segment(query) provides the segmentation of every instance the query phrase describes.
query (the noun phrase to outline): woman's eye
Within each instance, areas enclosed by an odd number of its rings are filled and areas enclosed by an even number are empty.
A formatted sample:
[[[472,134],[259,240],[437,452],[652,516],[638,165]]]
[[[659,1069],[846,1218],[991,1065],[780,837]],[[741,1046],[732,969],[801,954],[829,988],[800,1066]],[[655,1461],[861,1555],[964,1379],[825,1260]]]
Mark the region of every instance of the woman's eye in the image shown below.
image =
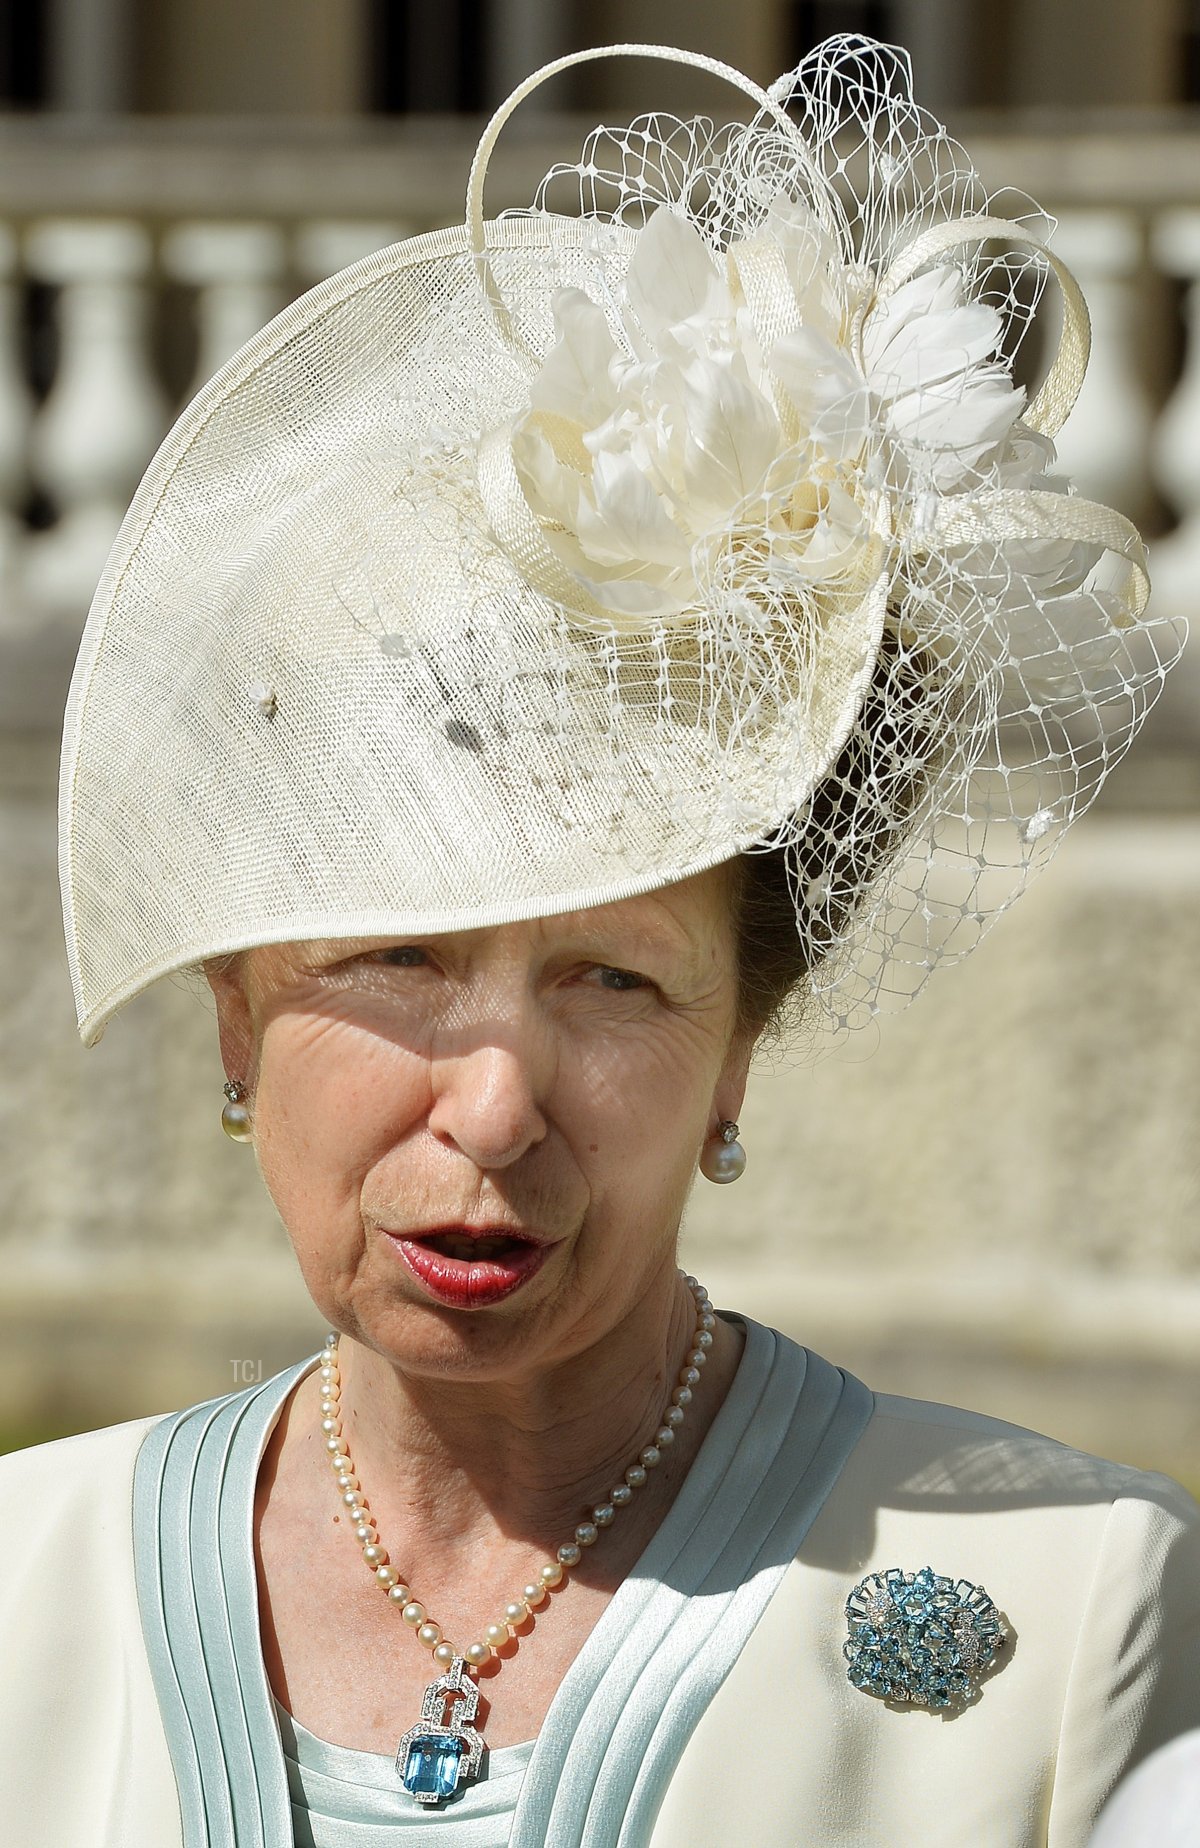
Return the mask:
[[[600,985],[612,991],[623,992],[643,988],[650,985],[647,979],[636,972],[616,967],[600,966],[596,971]]]
[[[370,953],[368,960],[392,967],[418,967],[426,963],[428,959],[426,951],[419,946],[406,944],[387,946]]]

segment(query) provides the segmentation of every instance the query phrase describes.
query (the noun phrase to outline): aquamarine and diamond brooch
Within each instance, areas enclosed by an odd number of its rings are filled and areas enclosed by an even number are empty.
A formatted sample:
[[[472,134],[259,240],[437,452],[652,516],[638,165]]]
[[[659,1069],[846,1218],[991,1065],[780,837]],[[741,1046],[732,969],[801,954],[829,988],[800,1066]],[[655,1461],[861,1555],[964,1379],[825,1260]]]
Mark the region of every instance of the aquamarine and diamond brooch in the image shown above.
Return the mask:
[[[869,1575],[852,1590],[845,1606],[849,1635],[844,1647],[849,1680],[857,1688],[880,1699],[937,1710],[960,1708],[975,1700],[980,1683],[1009,1636],[1001,1616],[983,1588],[963,1579],[955,1581],[924,1567],[912,1573],[894,1567]]]

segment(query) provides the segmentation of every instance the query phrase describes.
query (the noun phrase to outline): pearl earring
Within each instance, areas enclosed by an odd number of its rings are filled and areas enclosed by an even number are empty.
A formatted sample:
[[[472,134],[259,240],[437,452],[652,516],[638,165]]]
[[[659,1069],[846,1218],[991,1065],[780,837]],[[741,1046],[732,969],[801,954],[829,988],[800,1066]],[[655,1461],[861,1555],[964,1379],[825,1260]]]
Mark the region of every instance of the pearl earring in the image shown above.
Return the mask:
[[[706,1179],[716,1184],[728,1184],[739,1179],[745,1170],[747,1161],[746,1152],[738,1140],[739,1126],[735,1121],[723,1120],[718,1125],[716,1133],[705,1145],[700,1161],[700,1169]]]
[[[249,1142],[253,1140],[253,1129],[251,1115],[244,1101],[247,1095],[246,1087],[239,1081],[231,1080],[225,1084],[224,1091],[227,1101],[222,1111],[221,1122],[226,1135],[236,1142]]]

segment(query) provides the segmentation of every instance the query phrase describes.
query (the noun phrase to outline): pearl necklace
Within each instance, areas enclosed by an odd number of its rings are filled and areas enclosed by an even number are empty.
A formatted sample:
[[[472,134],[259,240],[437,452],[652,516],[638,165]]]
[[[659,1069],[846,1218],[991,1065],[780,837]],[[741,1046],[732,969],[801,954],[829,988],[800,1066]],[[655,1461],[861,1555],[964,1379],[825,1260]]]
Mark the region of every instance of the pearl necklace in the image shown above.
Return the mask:
[[[505,1606],[501,1619],[486,1626],[480,1638],[461,1650],[447,1638],[390,1561],[354,1467],[342,1428],[338,1335],[330,1332],[320,1357],[321,1428],[334,1475],[364,1561],[375,1580],[443,1672],[425,1691],[421,1720],[399,1743],[396,1768],[406,1789],[422,1803],[435,1803],[452,1794],[462,1780],[478,1773],[485,1746],[474,1725],[480,1695],[473,1677],[503,1648],[529,1616],[581,1561],[584,1553],[645,1484],[682,1424],[713,1343],[714,1308],[703,1286],[690,1276],[684,1278],[696,1304],[696,1320],[684,1363],[652,1441],[641,1449],[620,1480],[521,1592]]]

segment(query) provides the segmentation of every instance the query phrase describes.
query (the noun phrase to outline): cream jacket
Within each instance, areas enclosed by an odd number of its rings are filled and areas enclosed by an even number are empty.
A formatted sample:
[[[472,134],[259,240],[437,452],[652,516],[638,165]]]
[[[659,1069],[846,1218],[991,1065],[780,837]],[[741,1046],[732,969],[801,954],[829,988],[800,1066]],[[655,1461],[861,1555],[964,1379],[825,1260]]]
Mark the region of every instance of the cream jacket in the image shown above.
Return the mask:
[[[621,1623],[637,1613],[621,1588],[564,1685],[536,1746],[512,1839],[519,1847],[796,1848],[802,1844],[979,1848],[1084,1848],[1103,1801],[1130,1765],[1200,1721],[1200,1511],[1173,1482],[1092,1459],[1030,1433],[960,1410],[872,1394],[790,1343],[750,1323],[743,1369],[661,1531],[674,1551],[645,1554],[628,1593],[675,1612],[644,1669],[604,1719],[606,1682],[623,1662]],[[291,1832],[264,1800],[263,1834],[200,1811],[175,1737],[176,1765],[139,1612],[133,1537],[135,1462],[149,1434],[158,1446],[169,1425],[149,1419],[0,1458],[0,1625],[6,1670],[0,1681],[0,1841],[8,1848],[184,1848],[195,1842],[288,1844]],[[1004,1614],[1013,1642],[973,1704],[953,1718],[887,1706],[850,1686],[842,1657],[847,1593],[868,1571],[925,1566],[984,1585]],[[264,1388],[254,1461],[300,1368]],[[251,1469],[230,1529],[249,1558]],[[821,1440],[788,1449],[822,1390]],[[649,1808],[621,1792],[638,1785],[643,1755],[659,1777]],[[749,1530],[754,1564],[735,1585],[724,1566]],[[596,1726],[607,1726],[587,1778],[578,1773]],[[187,1641],[177,1647],[178,1687],[188,1687]],[[798,1477],[815,1482],[801,1519]],[[141,1572],[159,1541],[143,1530]],[[218,1429],[209,1407],[186,1416]]]

